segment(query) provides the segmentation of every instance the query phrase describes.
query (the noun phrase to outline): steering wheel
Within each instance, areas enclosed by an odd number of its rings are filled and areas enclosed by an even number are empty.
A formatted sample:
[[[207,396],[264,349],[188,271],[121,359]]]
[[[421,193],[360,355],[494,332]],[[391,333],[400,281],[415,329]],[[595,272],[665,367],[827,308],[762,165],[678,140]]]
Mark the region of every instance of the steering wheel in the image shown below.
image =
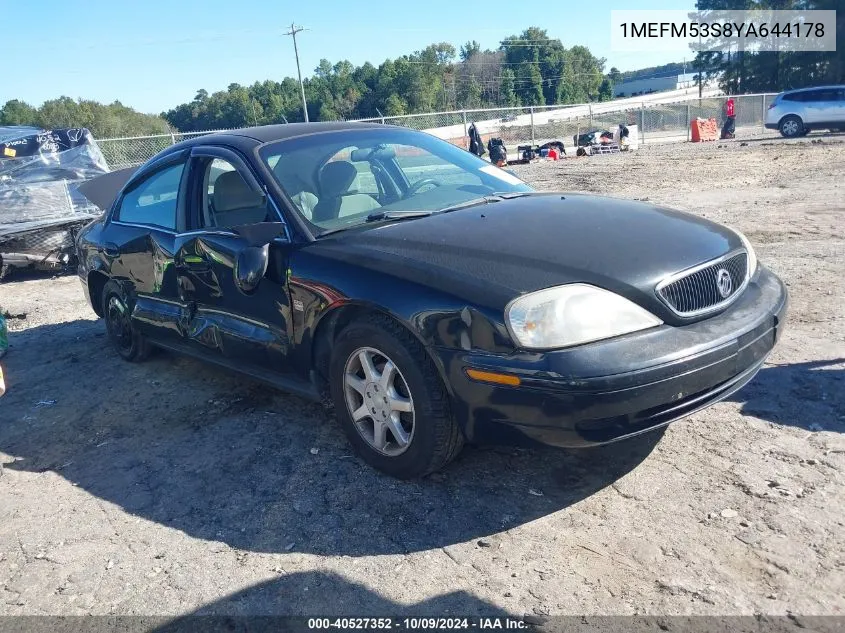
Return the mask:
[[[406,197],[416,194],[421,188],[427,185],[439,186],[443,185],[439,180],[432,178],[425,178],[418,181],[411,185],[406,193]]]

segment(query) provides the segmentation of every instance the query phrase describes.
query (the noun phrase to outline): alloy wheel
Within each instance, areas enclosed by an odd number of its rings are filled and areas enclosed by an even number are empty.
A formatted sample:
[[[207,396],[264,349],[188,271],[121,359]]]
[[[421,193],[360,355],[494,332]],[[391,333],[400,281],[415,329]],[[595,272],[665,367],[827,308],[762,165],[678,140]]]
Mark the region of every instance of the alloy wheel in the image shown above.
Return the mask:
[[[413,400],[406,380],[392,360],[379,350],[369,347],[356,349],[347,360],[343,373],[345,402],[356,430],[373,449],[384,455],[395,457],[405,452],[411,444],[414,433],[415,414]]]
[[[793,136],[797,135],[800,131],[799,126],[797,121],[793,120],[788,120],[783,123],[782,129],[783,133],[787,136]]]

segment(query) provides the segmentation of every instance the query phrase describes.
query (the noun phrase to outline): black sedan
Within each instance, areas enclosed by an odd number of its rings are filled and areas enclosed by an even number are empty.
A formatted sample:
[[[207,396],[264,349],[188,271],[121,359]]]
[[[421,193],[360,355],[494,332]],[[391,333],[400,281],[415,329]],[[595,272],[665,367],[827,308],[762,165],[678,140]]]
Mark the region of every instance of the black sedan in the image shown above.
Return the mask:
[[[756,374],[782,332],[788,296],[780,279],[757,262],[753,248],[743,234],[701,218],[645,204],[590,196],[536,192],[511,174],[429,134],[378,124],[318,123],[260,127],[199,137],[170,147],[130,174],[110,174],[82,189],[106,211],[78,237],[79,274],[94,311],[104,318],[109,338],[122,358],[141,361],[153,346],[179,351],[234,369],[300,395],[332,404],[349,439],[366,462],[397,477],[415,477],[440,469],[468,442],[539,443],[569,447],[607,443],[651,430],[717,402],[741,388]]]

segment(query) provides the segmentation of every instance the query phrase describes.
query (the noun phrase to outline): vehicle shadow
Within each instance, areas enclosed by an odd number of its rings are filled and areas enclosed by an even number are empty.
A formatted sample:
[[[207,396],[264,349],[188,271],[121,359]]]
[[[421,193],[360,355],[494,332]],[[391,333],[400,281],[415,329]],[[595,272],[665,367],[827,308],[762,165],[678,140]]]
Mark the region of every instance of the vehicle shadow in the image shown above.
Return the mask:
[[[602,448],[571,452],[549,449],[468,449],[444,471],[418,481],[401,482],[376,472],[354,457],[337,424],[321,407],[191,359],[161,353],[144,364],[125,363],[107,346],[101,321],[81,321],[41,326],[13,334],[11,352],[3,361],[8,391],[0,401],[0,449],[9,471],[54,472],[93,495],[136,515],[209,541],[221,541],[235,548],[264,552],[301,552],[357,556],[420,551],[481,538],[566,508],[616,481],[647,457],[663,434],[656,433]]]
[[[360,584],[351,582],[336,574],[315,571],[286,574],[276,579],[258,584],[205,605],[187,615],[164,622],[154,630],[161,633],[180,630],[218,631],[256,630],[279,630],[279,622],[271,619],[263,621],[261,616],[281,616],[318,617],[337,616],[402,617],[516,617],[516,615],[463,591],[452,592],[419,602],[406,605],[390,600]]]
[[[798,427],[811,431],[833,431],[845,434],[845,358],[765,366],[747,386],[728,399],[741,404],[741,412],[773,423]]]

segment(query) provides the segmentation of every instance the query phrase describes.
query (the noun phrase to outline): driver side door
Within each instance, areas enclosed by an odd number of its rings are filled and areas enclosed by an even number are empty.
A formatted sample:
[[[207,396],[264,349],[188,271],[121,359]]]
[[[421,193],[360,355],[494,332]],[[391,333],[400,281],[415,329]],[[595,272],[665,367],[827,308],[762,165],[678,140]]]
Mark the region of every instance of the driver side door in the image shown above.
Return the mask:
[[[188,231],[179,236],[174,262],[181,301],[187,304],[189,317],[183,325],[185,338],[195,350],[242,369],[268,370],[278,375],[291,372],[289,349],[293,334],[287,280],[288,259],[291,245],[287,229],[278,210],[246,163],[234,152],[226,148],[205,146],[194,148],[191,155],[193,176],[187,208]],[[243,284],[241,267],[251,265],[246,255],[263,257],[266,263],[254,288]],[[275,235],[266,243],[255,246],[256,233]]]

